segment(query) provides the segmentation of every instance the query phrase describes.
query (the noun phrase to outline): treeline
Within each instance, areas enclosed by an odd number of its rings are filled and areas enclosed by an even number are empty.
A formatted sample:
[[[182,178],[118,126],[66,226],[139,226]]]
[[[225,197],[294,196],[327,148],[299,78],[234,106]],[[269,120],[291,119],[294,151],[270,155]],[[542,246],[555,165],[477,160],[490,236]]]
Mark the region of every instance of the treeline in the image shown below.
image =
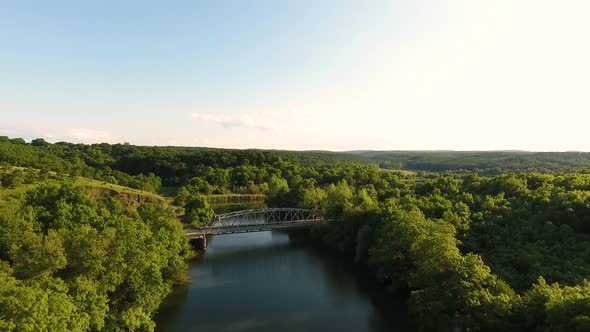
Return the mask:
[[[39,138],[27,144],[24,140],[0,137],[0,160],[12,165],[48,169],[56,172],[82,176],[149,191],[157,191],[161,185],[176,186],[191,185],[190,191],[196,191],[207,194],[239,193],[262,194],[269,190],[270,177],[277,174],[287,179],[290,174],[281,174],[285,168],[301,173],[303,178],[314,177],[313,172],[336,165],[353,164],[364,166],[373,165],[386,169],[407,170],[422,172],[476,172],[483,175],[492,176],[507,172],[569,172],[590,168],[590,153],[567,152],[563,153],[537,153],[513,151],[500,152],[408,151],[365,151],[341,153],[310,151],[306,152],[220,149],[183,147],[152,147],[123,144],[97,144],[87,145],[62,142],[51,144]],[[294,166],[307,169],[293,170]]]
[[[158,147],[136,146],[125,144],[97,144],[87,145],[62,142],[51,144],[41,139],[35,139],[30,144],[21,139],[10,139],[6,137],[0,137],[0,161],[11,165],[30,167],[64,174],[77,175],[149,191],[157,191],[161,185],[176,186],[190,185],[190,190],[206,194],[241,193],[265,194],[273,177],[288,171],[301,172],[292,169],[304,165],[308,166],[303,172],[315,172],[315,167],[319,166],[330,167],[335,164],[363,164],[364,158],[333,153],[248,150],[238,150],[182,147]]]
[[[109,167],[108,156],[97,152],[101,150],[100,146],[105,147],[109,144],[87,145],[66,143],[50,144],[41,139],[37,139],[28,144],[23,139],[10,139],[6,137],[0,137],[0,162],[6,166],[12,166],[34,168],[46,173],[50,172],[91,178],[146,191],[156,192],[162,185],[161,178],[151,172],[131,174]],[[93,157],[97,157],[96,162],[91,161]]]
[[[476,172],[483,175],[496,175],[507,172],[569,172],[590,168],[590,153],[574,152],[535,152],[513,151],[472,152],[452,151],[355,151],[338,153],[317,151],[296,152],[292,151],[258,150],[240,150],[186,147],[159,147],[137,146],[126,144],[94,144],[90,145],[62,142],[51,144],[41,139],[36,139],[28,143],[19,138],[0,137],[0,159],[16,166],[42,167],[61,173],[67,173],[100,179],[120,181],[120,185],[140,186],[141,178],[135,184],[128,176],[146,175],[152,173],[161,179],[163,184],[178,186],[186,184],[191,178],[202,177],[203,169],[209,167],[216,169],[234,169],[244,166],[262,167],[283,161],[304,165],[316,166],[330,164],[352,163],[366,165],[377,165],[384,169],[407,170],[422,172]],[[224,182],[218,189],[213,182],[211,191],[229,190],[246,192],[250,188],[238,179],[234,182],[231,173],[229,189]]]

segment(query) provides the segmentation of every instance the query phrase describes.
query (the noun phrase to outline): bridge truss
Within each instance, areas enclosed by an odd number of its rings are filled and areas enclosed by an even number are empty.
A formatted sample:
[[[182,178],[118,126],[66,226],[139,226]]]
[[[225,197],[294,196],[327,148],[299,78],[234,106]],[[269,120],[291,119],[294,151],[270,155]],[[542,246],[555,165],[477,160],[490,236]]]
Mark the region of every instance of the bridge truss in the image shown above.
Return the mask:
[[[196,234],[219,234],[262,231],[276,229],[286,229],[308,227],[315,223],[323,221],[322,210],[317,210],[290,208],[265,208],[263,209],[254,209],[238,211],[224,214],[216,214],[210,223],[200,228],[196,229],[187,230],[187,235]]]

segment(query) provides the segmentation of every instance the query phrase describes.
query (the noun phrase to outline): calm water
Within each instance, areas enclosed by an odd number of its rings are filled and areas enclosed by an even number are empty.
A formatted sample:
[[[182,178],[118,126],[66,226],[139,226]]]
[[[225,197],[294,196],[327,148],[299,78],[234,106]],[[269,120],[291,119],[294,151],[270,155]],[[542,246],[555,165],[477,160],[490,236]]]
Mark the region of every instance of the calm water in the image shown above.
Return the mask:
[[[406,326],[406,305],[401,301],[386,295],[369,279],[367,274],[341,259],[312,248],[301,233],[261,232],[255,233],[224,235],[209,238],[207,253],[201,261],[193,262],[190,268],[191,284],[174,292],[163,304],[156,319],[158,331],[256,332],[323,331],[355,332],[410,331]]]

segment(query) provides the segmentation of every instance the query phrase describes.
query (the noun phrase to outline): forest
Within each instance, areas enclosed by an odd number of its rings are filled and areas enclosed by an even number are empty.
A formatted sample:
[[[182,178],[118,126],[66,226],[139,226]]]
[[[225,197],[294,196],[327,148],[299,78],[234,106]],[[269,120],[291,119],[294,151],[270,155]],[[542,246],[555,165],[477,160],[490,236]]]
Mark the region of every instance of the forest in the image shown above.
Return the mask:
[[[404,153],[358,152],[344,153],[247,150],[96,144],[49,143],[39,138],[30,142],[4,137],[0,139],[0,325],[1,331],[153,331],[153,316],[162,300],[175,285],[186,282],[186,263],[192,253],[181,228],[201,225],[214,215],[205,195],[238,193],[263,194],[269,206],[321,208],[329,222],[311,229],[311,236],[323,250],[335,251],[369,268],[385,291],[406,296],[410,312],[420,331],[590,331],[590,160],[586,153],[541,154],[513,152],[484,153],[410,152]],[[119,186],[155,195],[173,187],[171,198],[128,205],[112,195],[97,195],[91,184]]]
[[[489,151],[485,152],[477,151],[353,151],[349,153],[359,157],[367,158],[372,162],[378,163],[382,168],[393,169],[403,169],[415,171],[436,172],[475,172],[486,175],[498,175],[504,172],[550,172],[554,171],[569,172],[584,168],[588,168],[590,164],[590,152],[538,152],[516,151]]]

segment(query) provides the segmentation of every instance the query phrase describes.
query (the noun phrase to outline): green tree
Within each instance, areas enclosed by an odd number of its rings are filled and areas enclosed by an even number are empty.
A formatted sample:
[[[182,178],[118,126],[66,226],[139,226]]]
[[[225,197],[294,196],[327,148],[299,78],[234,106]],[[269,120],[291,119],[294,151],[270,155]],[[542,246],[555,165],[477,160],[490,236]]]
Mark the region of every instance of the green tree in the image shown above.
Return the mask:
[[[312,187],[304,190],[303,197],[302,207],[310,209],[317,209],[323,206],[326,199],[326,194],[325,190],[316,187]]]
[[[192,195],[187,201],[185,208],[185,222],[191,227],[200,227],[206,224],[212,220],[214,212],[206,198],[200,195]]]
[[[38,146],[42,147],[50,145],[50,143],[46,142],[44,139],[40,138],[36,138],[31,141],[31,145],[34,146]]]
[[[342,216],[343,212],[353,207],[353,202],[354,196],[352,188],[348,184],[346,180],[342,180],[335,185],[331,184],[326,190],[326,197],[325,204],[326,216],[330,219],[336,219]]]
[[[17,170],[12,170],[11,172],[5,173],[1,175],[1,183],[3,187],[11,188],[15,188],[23,184],[25,180],[24,172],[20,170],[16,169]]]
[[[288,192],[289,190],[289,186],[286,180],[285,179],[275,175],[272,175],[268,180],[267,182],[269,187],[267,195],[269,198],[271,200],[275,198]]]

